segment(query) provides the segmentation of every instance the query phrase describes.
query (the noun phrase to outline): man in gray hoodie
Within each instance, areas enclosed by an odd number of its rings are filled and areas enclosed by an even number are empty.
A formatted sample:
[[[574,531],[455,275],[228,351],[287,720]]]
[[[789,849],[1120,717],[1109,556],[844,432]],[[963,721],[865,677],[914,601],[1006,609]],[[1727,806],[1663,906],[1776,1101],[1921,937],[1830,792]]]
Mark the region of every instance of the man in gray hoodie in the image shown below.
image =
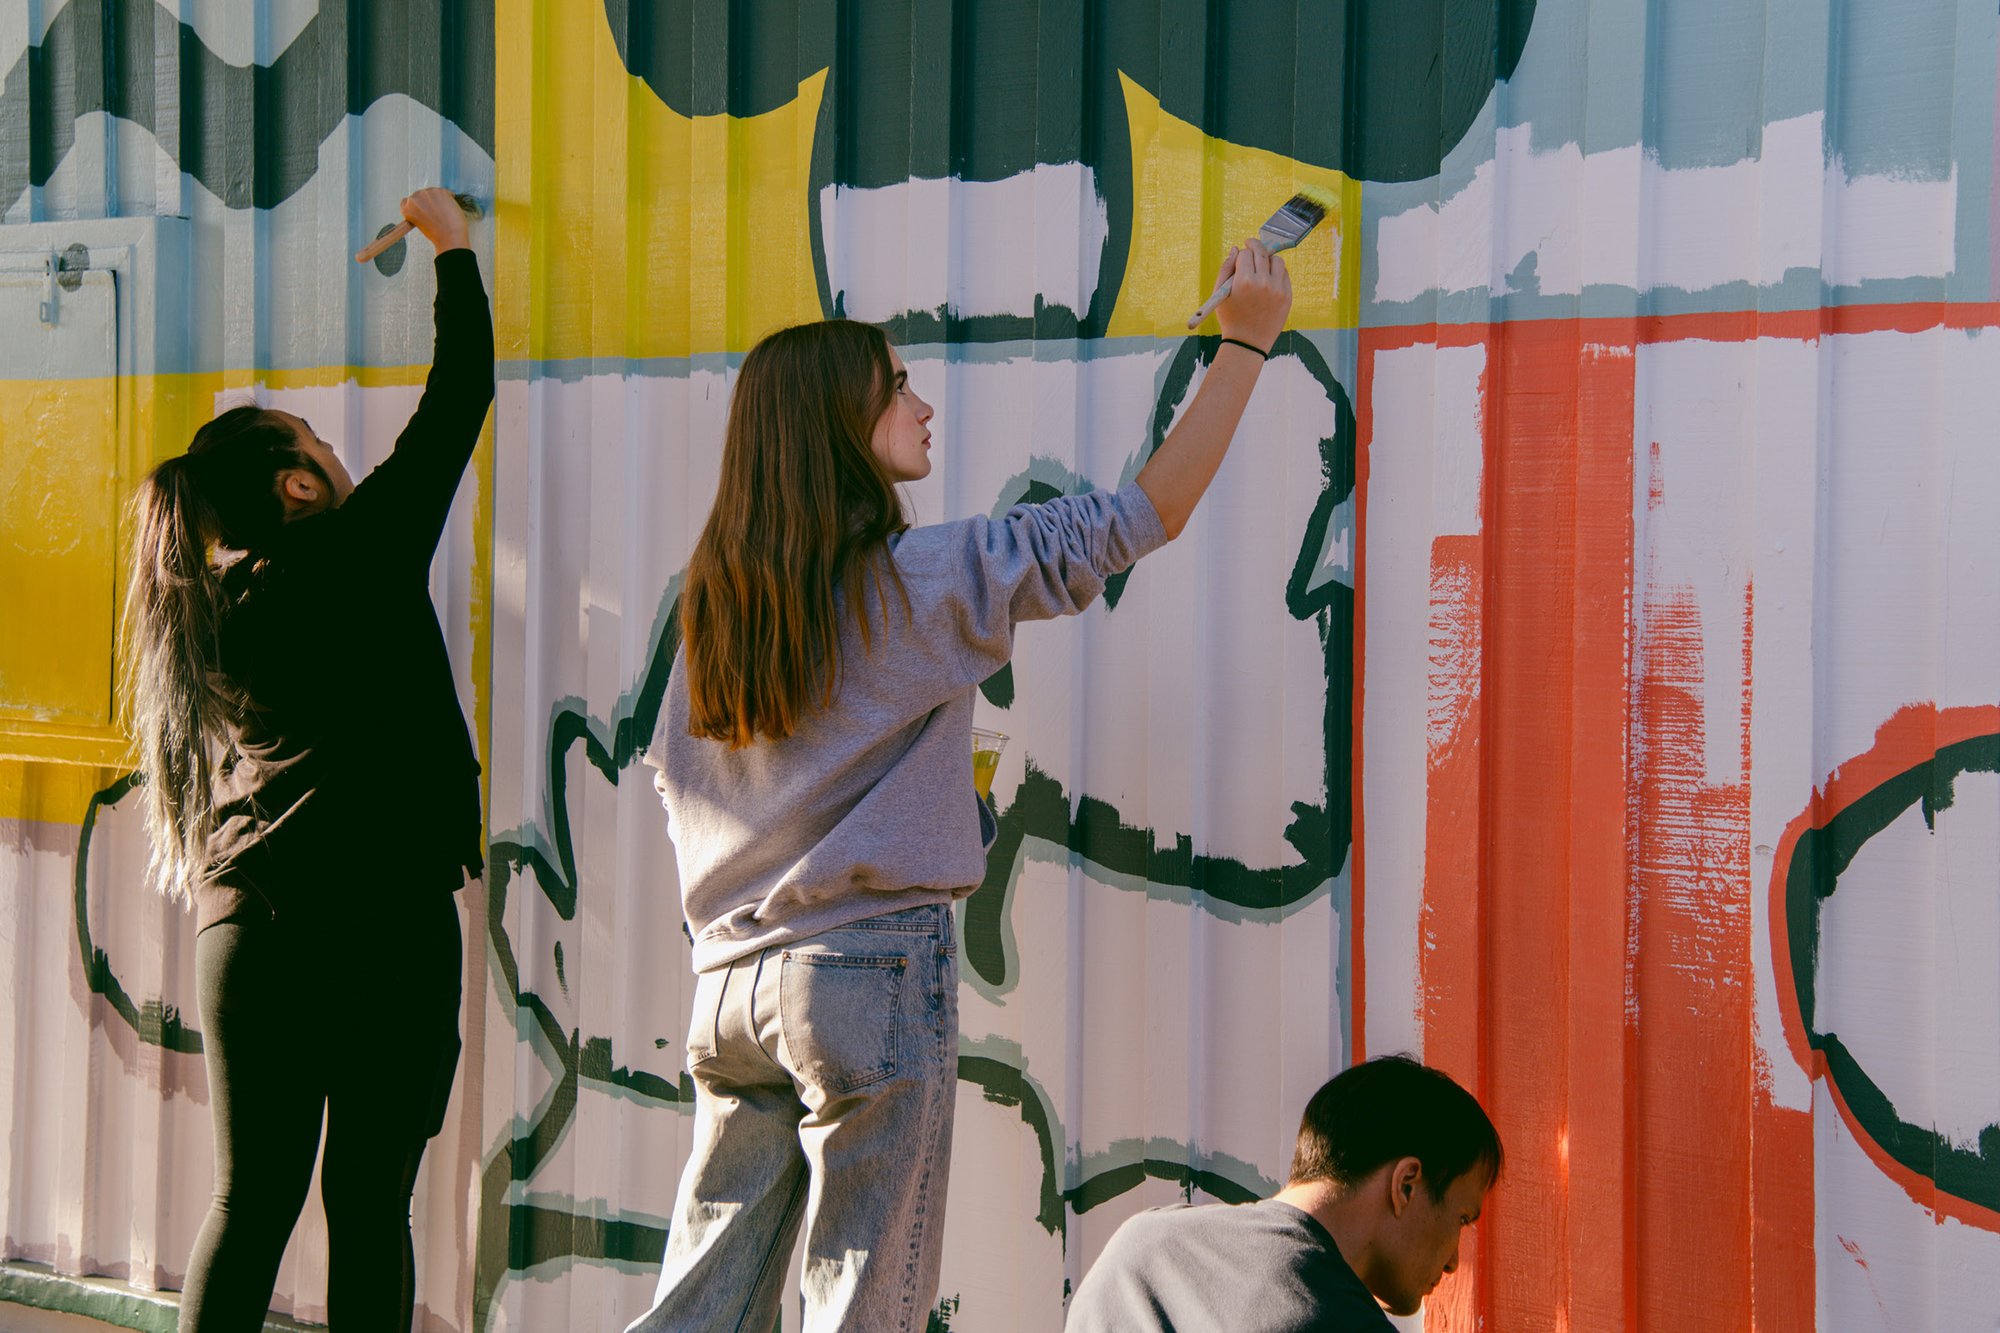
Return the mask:
[[[1458,1260],[1461,1232],[1475,1221],[1503,1162],[1499,1136],[1478,1102],[1447,1076],[1400,1055],[1353,1066],[1322,1086],[1305,1109],[1286,1186],[1270,1199],[1250,1204],[1176,1205],[1142,1211],[1119,1228],[1071,1298],[1067,1333],[1201,1333],[1212,1329],[1238,1333],[1388,1333],[1393,1327],[1382,1311],[1410,1315]]]

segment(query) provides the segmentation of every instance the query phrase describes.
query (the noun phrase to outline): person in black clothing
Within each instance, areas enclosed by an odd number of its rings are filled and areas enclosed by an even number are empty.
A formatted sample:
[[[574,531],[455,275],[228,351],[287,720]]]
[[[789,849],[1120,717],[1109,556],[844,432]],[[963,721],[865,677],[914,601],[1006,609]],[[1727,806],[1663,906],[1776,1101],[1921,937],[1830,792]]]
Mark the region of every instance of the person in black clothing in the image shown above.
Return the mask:
[[[305,420],[253,405],[225,411],[143,481],[133,502],[134,561],[127,604],[125,686],[139,749],[153,882],[197,913],[196,977],[215,1134],[215,1196],[191,1257],[178,1326],[186,1333],[261,1329],[283,1252],[308,1190],[325,1115],[323,1197],[329,1235],[328,1316],[343,1333],[409,1330],[415,1290],[409,1207],[422,1151],[441,1126],[458,1059],[461,941],[454,891],[482,869],[479,771],[428,586],[429,567],[494,393],[492,317],[462,212],[449,192],[430,188],[405,199],[402,212],[437,247],[436,353],[422,400],[390,457],[358,485]]]

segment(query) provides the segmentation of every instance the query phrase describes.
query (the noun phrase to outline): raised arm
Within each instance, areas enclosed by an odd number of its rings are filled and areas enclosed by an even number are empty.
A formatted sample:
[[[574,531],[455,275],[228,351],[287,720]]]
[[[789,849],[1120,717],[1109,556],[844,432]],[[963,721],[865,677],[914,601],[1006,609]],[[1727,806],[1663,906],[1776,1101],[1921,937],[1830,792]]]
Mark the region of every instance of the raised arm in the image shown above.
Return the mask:
[[[1265,356],[1284,327],[1291,304],[1290,280],[1283,260],[1253,238],[1240,248],[1233,247],[1218,276],[1218,283],[1233,279],[1233,291],[1215,311],[1224,338],[1251,344],[1255,351],[1226,340],[1218,351],[1194,399],[1135,479],[1156,508],[1169,540],[1179,535],[1221,464],[1264,363]]]
[[[420,191],[403,202],[403,213],[437,247],[434,354],[423,397],[390,456],[358,485],[344,507],[350,520],[367,523],[370,537],[386,552],[429,562],[443,531],[458,484],[477,443],[494,393],[494,341],[490,309],[474,252],[469,247],[466,217],[449,191],[434,188]]]

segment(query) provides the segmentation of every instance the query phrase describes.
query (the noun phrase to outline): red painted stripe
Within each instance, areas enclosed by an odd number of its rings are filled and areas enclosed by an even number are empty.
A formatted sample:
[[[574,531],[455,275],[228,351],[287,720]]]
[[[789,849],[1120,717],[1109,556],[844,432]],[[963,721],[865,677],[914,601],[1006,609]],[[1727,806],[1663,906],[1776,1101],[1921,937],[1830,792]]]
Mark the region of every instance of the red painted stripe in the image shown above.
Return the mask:
[[[1482,752],[1485,818],[1480,882],[1484,969],[1481,1013],[1486,1100],[1506,1138],[1511,1166],[1488,1211],[1484,1314],[1495,1328],[1618,1326],[1627,1323],[1628,1198],[1622,875],[1600,876],[1624,857],[1625,628],[1631,548],[1632,356],[1588,349],[1592,332],[1577,323],[1504,324],[1492,335],[1487,402],[1485,653]]]
[[[1482,593],[1485,576],[1484,539],[1479,534],[1435,538],[1431,561],[1430,692],[1434,731],[1429,745],[1423,900],[1420,910],[1418,949],[1424,1059],[1477,1092],[1486,1083],[1479,1026],[1484,932],[1480,924],[1481,781],[1479,744],[1482,722],[1479,674],[1483,657]],[[1478,1311],[1486,1305],[1480,1238],[1474,1234],[1462,1245],[1460,1270],[1440,1285],[1425,1305],[1426,1328],[1451,1333],[1478,1328]]]
[[[1640,1022],[1639,1109],[1640,1167],[1639,1226],[1646,1243],[1638,1270],[1640,1326],[1749,1329],[1753,1322],[1751,1148],[1755,1062],[1749,860],[1747,717],[1709,715],[1705,706],[1703,609],[1689,589],[1654,586],[1646,594],[1639,673],[1640,764],[1631,781],[1636,847],[1632,878],[1636,894],[1635,1000]],[[1732,780],[1711,784],[1707,775],[1709,753],[1716,748],[1739,756]],[[1748,679],[1738,677],[1737,696],[1747,702]]]
[[[1388,325],[1362,329],[1362,338],[1380,351],[1417,345],[1466,346],[1489,340],[1494,327],[1527,332],[1538,327],[1565,330],[1580,344],[1618,347],[1687,341],[1741,342],[1762,338],[1814,341],[1827,334],[1846,335],[1886,332],[1915,333],[1939,328],[1965,330],[2000,326],[2000,302],[1951,302],[1936,301],[1828,306],[1786,311],[1747,310],[1663,315],[1577,318],[1511,319],[1497,324],[1481,323]]]
[[[1636,359],[1631,344],[1551,345],[1547,356],[1573,358],[1578,365],[1575,456],[1574,565],[1552,573],[1574,598],[1568,617],[1570,697],[1548,701],[1557,718],[1567,715],[1569,882],[1546,886],[1568,911],[1568,994],[1566,1143],[1567,1229],[1561,1240],[1570,1259],[1568,1324],[1573,1329],[1636,1328],[1640,1232],[1634,1175],[1642,1159],[1636,1127],[1640,1032],[1630,1010],[1630,911],[1628,899],[1631,673],[1629,639],[1634,537],[1634,442]],[[1513,553],[1518,560],[1534,559],[1532,542]],[[1519,652],[1536,651],[1531,639],[1522,640]],[[1561,633],[1560,620],[1545,631]]]
[[[1742,708],[1714,743],[1732,746],[1734,779],[1708,784],[1700,625],[1688,596],[1665,588],[1649,599],[1645,658],[1632,660],[1635,349],[1647,331],[1634,322],[1546,322],[1361,332],[1360,552],[1365,552],[1375,356],[1392,347],[1486,341],[1484,534],[1435,541],[1432,556],[1432,704],[1443,721],[1430,747],[1424,894],[1418,950],[1425,1056],[1474,1088],[1500,1125],[1511,1163],[1459,1271],[1426,1305],[1434,1328],[1810,1327],[1813,1303],[1810,1119],[1771,1107],[1755,1061],[1748,892],[1748,605],[1743,628]],[[1479,655],[1476,692],[1439,666],[1468,647]]]

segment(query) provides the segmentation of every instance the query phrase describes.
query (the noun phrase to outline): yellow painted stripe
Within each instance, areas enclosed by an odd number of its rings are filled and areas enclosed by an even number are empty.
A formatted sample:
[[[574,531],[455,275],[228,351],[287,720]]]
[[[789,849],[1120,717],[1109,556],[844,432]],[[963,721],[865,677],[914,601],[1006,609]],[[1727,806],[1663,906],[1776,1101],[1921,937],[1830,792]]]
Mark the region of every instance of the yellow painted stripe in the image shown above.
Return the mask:
[[[153,375],[83,376],[67,378],[59,382],[81,384],[111,380],[183,380],[210,387],[210,392],[239,392],[262,387],[278,390],[335,386],[349,382],[368,388],[422,385],[429,371],[429,363],[406,365],[340,365],[285,368],[233,368],[196,372],[173,372]],[[0,385],[12,383],[46,383],[51,381],[10,379],[0,375]]]
[[[521,93],[501,100],[496,119],[496,270],[505,294],[496,304],[496,327],[502,356],[509,359],[662,358],[747,348],[770,329],[820,316],[809,233],[811,147],[825,81],[823,71],[802,81],[795,101],[756,118],[678,116],[625,69],[604,22],[576,22],[569,7],[544,0],[501,0],[497,14],[496,84]]]
[[[91,796],[117,778],[117,770],[66,763],[42,763],[0,759],[0,820],[19,820],[76,826],[81,824]]]
[[[240,392],[260,387],[275,390],[333,387],[351,383],[363,388],[420,386],[426,381],[430,368],[429,361],[418,364],[374,366],[343,365],[276,369],[228,369],[221,373],[221,389],[225,392]]]
[[[1184,337],[1186,318],[1205,301],[1228,244],[1253,235],[1278,207],[1304,187],[1314,187],[1339,203],[1339,215],[1326,217],[1299,248],[1285,256],[1295,295],[1289,326],[1296,329],[1352,328],[1358,324],[1360,185],[1341,172],[1305,164],[1286,156],[1209,137],[1199,127],[1164,111],[1155,95],[1121,74],[1131,136],[1133,215],[1130,255],[1107,334],[1114,336]]]

